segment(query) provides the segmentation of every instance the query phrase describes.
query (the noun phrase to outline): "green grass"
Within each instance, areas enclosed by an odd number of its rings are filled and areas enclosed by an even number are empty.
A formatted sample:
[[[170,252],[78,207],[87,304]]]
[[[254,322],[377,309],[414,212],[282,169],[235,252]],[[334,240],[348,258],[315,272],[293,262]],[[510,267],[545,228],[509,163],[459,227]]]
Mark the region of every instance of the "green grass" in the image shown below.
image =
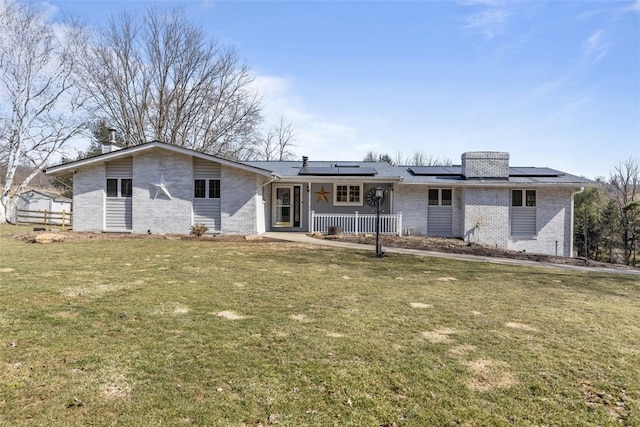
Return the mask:
[[[39,245],[21,242],[1,235],[16,232],[15,227],[0,227],[0,425],[114,425],[139,426],[170,425],[347,425],[468,426],[533,425],[640,425],[640,282],[637,276],[591,274],[394,255],[383,259],[372,258],[371,253],[283,243],[233,243],[169,240],[89,240]],[[227,310],[245,318],[232,320],[217,315]]]

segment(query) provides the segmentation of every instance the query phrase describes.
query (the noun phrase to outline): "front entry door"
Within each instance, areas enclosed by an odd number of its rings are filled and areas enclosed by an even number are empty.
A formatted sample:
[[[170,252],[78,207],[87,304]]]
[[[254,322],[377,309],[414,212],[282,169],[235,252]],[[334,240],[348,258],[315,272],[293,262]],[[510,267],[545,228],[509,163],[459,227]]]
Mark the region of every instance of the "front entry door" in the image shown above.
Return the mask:
[[[280,227],[292,227],[292,187],[276,187],[275,226]]]
[[[274,227],[287,228],[296,227],[300,227],[300,186],[275,186],[274,190]]]

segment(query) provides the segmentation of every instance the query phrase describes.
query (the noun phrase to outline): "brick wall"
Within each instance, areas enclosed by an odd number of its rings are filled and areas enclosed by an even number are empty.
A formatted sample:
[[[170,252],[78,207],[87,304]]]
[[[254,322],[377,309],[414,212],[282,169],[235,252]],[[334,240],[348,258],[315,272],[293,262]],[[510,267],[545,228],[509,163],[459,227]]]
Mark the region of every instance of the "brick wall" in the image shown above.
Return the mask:
[[[73,200],[73,227],[74,231],[94,232],[101,232],[104,228],[104,212],[105,198],[106,172],[105,165],[101,164],[88,169],[80,169],[74,174],[73,181],[73,187],[74,191]]]
[[[191,156],[168,152],[164,150],[156,150],[133,157],[133,209],[132,213],[133,233],[164,233],[189,234],[192,223],[193,175],[193,160]],[[171,199],[161,192],[155,198],[156,188],[151,184],[160,180],[163,174]]]
[[[464,189],[462,199],[464,205],[463,224],[463,237],[468,241],[501,248],[507,248],[509,232],[509,189],[505,188],[477,187],[469,187]]]
[[[494,178],[508,178],[509,157],[509,153],[503,152],[467,152],[462,155],[462,175],[467,179]]]
[[[571,256],[571,244],[572,240],[571,229],[571,196],[572,190],[565,188],[539,188],[536,193],[537,201],[536,221],[537,225],[537,234],[535,238],[525,239],[510,238],[508,249],[513,250],[552,255]]]
[[[402,216],[403,228],[413,235],[427,235],[427,189],[425,186],[407,185],[396,185],[394,192],[394,209],[395,213],[402,212]]]
[[[223,234],[238,234],[249,235],[256,234],[265,230],[259,231],[257,226],[258,222],[258,215],[264,215],[263,210],[265,205],[262,202],[262,197],[258,195],[257,187],[261,184],[261,180],[257,178],[256,174],[236,168],[222,165],[221,172],[221,228]]]

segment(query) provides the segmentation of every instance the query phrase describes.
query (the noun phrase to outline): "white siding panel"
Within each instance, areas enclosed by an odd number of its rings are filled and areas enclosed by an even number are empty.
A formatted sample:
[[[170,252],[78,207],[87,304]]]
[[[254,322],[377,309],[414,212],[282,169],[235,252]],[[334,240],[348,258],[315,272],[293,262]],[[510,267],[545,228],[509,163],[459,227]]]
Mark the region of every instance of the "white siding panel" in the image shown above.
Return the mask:
[[[429,206],[428,209],[427,235],[430,236],[445,237],[449,237],[453,236],[453,222],[452,220],[453,210],[451,206]]]
[[[194,224],[198,224],[201,223],[206,225],[209,229],[207,233],[221,232],[221,206],[220,199],[194,199],[193,202],[194,220]]]
[[[108,231],[130,231],[132,228],[132,198],[106,198],[106,220],[105,229]]]
[[[125,178],[132,178],[132,158],[127,158],[125,159],[117,160],[106,163],[106,173],[108,178],[112,177]]]
[[[194,161],[194,179],[220,179],[221,171],[220,164],[213,162],[195,158]]]
[[[531,207],[511,207],[511,236],[536,236],[536,209]]]

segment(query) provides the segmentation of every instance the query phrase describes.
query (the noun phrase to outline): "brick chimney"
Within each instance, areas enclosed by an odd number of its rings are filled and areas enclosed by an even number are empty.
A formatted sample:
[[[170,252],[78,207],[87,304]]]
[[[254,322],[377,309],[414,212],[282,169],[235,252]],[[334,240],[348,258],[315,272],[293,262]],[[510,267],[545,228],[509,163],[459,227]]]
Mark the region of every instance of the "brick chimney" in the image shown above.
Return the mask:
[[[509,175],[509,153],[503,152],[467,152],[462,155],[462,174],[465,179],[508,179]]]
[[[102,143],[102,154],[110,153],[110,152],[114,151],[115,147],[114,145],[116,142],[116,129],[110,127],[109,132],[109,140]]]

